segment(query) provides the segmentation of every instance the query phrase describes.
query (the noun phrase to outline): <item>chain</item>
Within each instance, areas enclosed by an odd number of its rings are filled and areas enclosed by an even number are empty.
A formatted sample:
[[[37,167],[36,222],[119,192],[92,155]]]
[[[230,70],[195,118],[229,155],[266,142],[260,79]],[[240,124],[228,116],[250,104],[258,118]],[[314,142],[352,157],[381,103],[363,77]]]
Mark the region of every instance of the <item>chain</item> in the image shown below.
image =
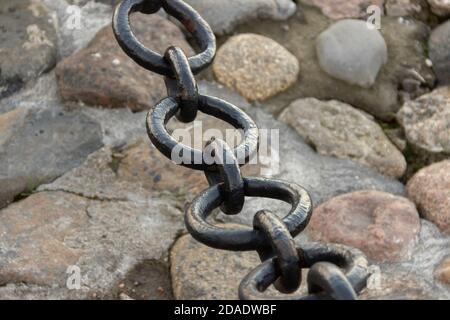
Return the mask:
[[[128,56],[141,66],[165,77],[168,95],[149,111],[146,121],[148,136],[157,149],[171,160],[174,154],[181,159],[180,165],[204,172],[210,187],[198,195],[185,210],[185,221],[187,229],[196,240],[213,248],[236,251],[257,251],[262,262],[241,281],[238,295],[242,299],[281,299],[298,300],[321,299],[356,299],[358,294],[366,285],[367,273],[367,260],[359,250],[340,245],[322,244],[304,244],[300,247],[295,244],[294,238],[305,229],[312,215],[312,201],[307,191],[299,185],[279,180],[241,176],[240,168],[257,154],[259,136],[257,127],[253,120],[239,108],[219,98],[199,94],[197,84],[194,76],[209,66],[214,59],[216,48],[215,36],[206,21],[191,7],[181,0],[123,0],[116,8],[113,19],[114,34],[119,44]],[[180,47],[169,47],[163,56],[145,47],[134,35],[130,25],[129,17],[134,11],[152,15],[162,8],[180,22],[195,39],[202,52],[188,58]],[[243,131],[244,135],[241,143],[233,149],[220,139],[211,139],[202,151],[179,143],[169,134],[166,125],[173,116],[184,123],[193,122],[199,111],[222,120]],[[235,215],[241,213],[246,197],[264,197],[283,201],[291,205],[289,213],[282,219],[267,209],[254,214],[253,228],[231,228],[214,225],[207,221],[208,217],[218,206],[224,214]],[[307,284],[308,293],[304,295],[292,294],[300,287],[302,269],[308,269]],[[272,283],[281,294],[275,297],[267,295],[266,290]],[[207,161],[207,155],[211,155],[214,161]]]

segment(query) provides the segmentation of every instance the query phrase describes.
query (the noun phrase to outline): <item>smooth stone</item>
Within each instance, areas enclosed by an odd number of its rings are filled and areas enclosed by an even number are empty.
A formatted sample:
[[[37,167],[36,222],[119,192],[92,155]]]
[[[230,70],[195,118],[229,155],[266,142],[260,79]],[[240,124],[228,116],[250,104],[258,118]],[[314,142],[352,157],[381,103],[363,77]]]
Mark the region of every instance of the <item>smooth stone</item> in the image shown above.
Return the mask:
[[[294,56],[282,46],[272,39],[254,34],[241,34],[232,37],[218,50],[216,59],[213,65],[213,70],[218,81],[235,90],[250,101],[262,101],[283,91],[290,87],[297,79],[299,72],[299,64],[295,56]]]
[[[310,239],[316,241],[338,243],[358,248],[366,254],[370,260],[380,262],[398,262],[410,259],[420,230],[420,221],[418,212],[414,204],[406,198],[395,196],[388,193],[376,191],[358,191],[333,198],[316,208],[306,231]]]
[[[296,12],[296,4],[291,0],[254,0],[250,1],[244,0],[186,0],[210,25],[215,34],[222,35],[231,32],[238,25],[244,22],[259,19],[286,20]]]
[[[383,37],[377,29],[370,30],[365,21],[346,19],[348,20],[342,20],[334,24],[318,36],[316,46],[320,67],[331,76],[344,81],[348,83],[360,86],[364,88],[370,88],[375,82],[378,74],[381,68],[388,60],[388,52],[386,43]]]
[[[18,0],[14,1],[3,1],[0,5],[0,41],[1,45],[0,52],[0,99],[9,96],[24,87],[26,83],[37,78],[42,74],[54,67],[56,63],[57,49],[57,38],[55,29],[50,15],[45,6],[38,0]]]
[[[442,24],[432,31],[428,44],[429,50],[429,55],[431,60],[433,64],[433,70],[435,71],[439,84],[444,85],[450,85],[450,21],[449,21]]]
[[[326,16],[332,19],[355,18],[360,18],[368,16],[367,9],[370,5],[375,5],[381,8],[381,12],[383,12],[383,8],[384,0],[302,0],[307,4],[315,6],[321,9],[322,13]]]
[[[407,192],[410,199],[415,202],[422,216],[426,219],[436,224],[442,232],[449,234],[450,232],[450,160],[446,160],[421,169],[409,181],[407,185]]]
[[[407,140],[413,151],[425,163],[433,162],[448,158],[450,154],[450,87],[441,87],[426,95],[422,96],[418,99],[406,102],[397,114],[397,120],[404,130]]]
[[[406,160],[402,154],[388,139],[381,128],[374,120],[372,116],[349,105],[335,100],[327,101],[321,101],[314,98],[306,98],[295,101],[282,112],[279,119],[293,127],[318,153],[356,161],[373,168],[385,175],[397,178],[402,177],[406,170]]]

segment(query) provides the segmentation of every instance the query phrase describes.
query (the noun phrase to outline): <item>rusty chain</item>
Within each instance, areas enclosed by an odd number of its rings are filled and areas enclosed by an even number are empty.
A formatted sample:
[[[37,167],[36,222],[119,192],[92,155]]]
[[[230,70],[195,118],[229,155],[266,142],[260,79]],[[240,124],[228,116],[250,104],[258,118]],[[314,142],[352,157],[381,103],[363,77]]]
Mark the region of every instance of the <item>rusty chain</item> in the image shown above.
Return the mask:
[[[191,7],[181,0],[123,0],[116,8],[113,19],[114,34],[119,44],[126,54],[142,67],[164,76],[168,95],[150,110],[146,119],[147,131],[150,139],[157,149],[170,159],[175,149],[182,160],[180,164],[192,169],[204,171],[210,187],[195,198],[185,211],[185,221],[188,231],[196,240],[216,249],[239,251],[256,250],[261,258],[262,264],[249,273],[242,281],[239,287],[239,298],[244,299],[282,299],[297,300],[320,299],[356,299],[358,293],[365,287],[367,276],[367,262],[363,254],[358,250],[340,245],[322,244],[304,244],[298,247],[293,238],[305,229],[312,215],[312,201],[307,191],[299,185],[278,180],[242,176],[239,169],[258,153],[258,128],[252,119],[236,106],[215,97],[200,95],[194,75],[208,67],[214,59],[216,48],[215,36],[206,21]],[[169,47],[163,56],[145,47],[132,32],[129,16],[134,12],[149,14],[157,13],[161,8],[178,20],[196,40],[201,53],[188,58],[180,47]],[[212,139],[203,150],[198,150],[181,144],[169,134],[166,125],[173,116],[184,123],[193,122],[199,111],[222,120],[244,131],[244,140],[233,150],[221,139]],[[226,215],[234,215],[241,212],[246,197],[264,197],[284,201],[291,205],[291,211],[282,219],[266,209],[254,215],[253,228],[230,228],[220,227],[207,222],[208,217],[218,206]],[[302,269],[309,269],[307,280],[308,293],[304,295],[285,295],[269,296],[265,291],[272,283],[280,293],[289,294],[295,292],[300,287]],[[216,161],[212,163],[205,161],[205,152],[210,152]]]

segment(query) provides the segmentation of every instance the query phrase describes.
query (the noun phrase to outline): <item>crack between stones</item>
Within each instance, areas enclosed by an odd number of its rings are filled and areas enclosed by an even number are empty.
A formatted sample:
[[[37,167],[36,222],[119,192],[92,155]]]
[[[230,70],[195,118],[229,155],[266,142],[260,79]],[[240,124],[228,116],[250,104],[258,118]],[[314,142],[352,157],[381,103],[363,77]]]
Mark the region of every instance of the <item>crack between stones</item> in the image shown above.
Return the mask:
[[[105,202],[129,202],[130,200],[126,198],[110,198],[106,197],[104,198],[96,196],[91,196],[78,192],[61,188],[57,188],[57,189],[42,190],[36,193],[49,192],[61,192],[69,194],[74,195],[87,199],[87,200]]]

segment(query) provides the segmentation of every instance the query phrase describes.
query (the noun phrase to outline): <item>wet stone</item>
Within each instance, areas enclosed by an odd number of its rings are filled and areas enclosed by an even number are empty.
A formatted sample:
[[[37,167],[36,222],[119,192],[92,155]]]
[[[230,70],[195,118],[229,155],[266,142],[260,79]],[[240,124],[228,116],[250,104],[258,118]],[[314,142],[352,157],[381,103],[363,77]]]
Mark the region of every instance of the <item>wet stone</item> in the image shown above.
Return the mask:
[[[199,12],[202,17],[209,23],[214,33],[220,35],[231,32],[239,24],[250,20],[259,18],[263,19],[286,20],[296,12],[296,4],[291,0],[254,0],[250,1],[244,0],[186,0],[186,2]]]

